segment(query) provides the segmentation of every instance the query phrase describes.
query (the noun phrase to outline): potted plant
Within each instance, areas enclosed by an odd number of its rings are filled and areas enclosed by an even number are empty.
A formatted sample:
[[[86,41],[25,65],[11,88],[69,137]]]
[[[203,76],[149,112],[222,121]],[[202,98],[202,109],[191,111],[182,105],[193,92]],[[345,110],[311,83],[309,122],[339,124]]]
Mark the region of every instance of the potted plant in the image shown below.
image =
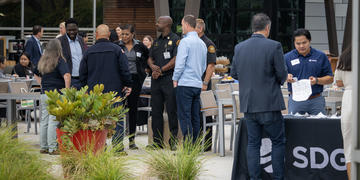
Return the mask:
[[[59,123],[57,130],[57,135],[60,151],[64,152],[65,148],[72,148],[73,146],[79,151],[85,151],[87,147],[91,144],[94,146],[92,151],[96,152],[105,146],[106,137],[112,136],[117,121],[123,117],[127,111],[123,106],[119,104],[123,99],[114,92],[103,93],[104,87],[103,83],[94,86],[93,90],[88,91],[88,85],[78,90],[74,88],[66,88],[62,89],[60,94],[57,90],[46,92],[48,99],[47,101],[49,114],[56,116],[56,119]]]

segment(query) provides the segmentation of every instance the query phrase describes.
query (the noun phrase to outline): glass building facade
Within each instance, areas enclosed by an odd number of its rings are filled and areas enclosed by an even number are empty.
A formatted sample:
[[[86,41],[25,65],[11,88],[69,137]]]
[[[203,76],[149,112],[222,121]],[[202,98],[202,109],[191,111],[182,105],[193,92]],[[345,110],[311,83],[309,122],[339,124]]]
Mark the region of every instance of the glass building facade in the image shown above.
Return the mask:
[[[271,33],[270,38],[282,42],[284,52],[290,51],[293,47],[292,38],[292,34],[295,29],[304,27],[305,18],[305,0],[202,0],[200,7],[199,18],[205,19],[206,27],[206,35],[217,45],[217,56],[226,56],[231,59],[233,55],[233,49],[236,44],[250,37],[251,33],[251,17],[255,14],[261,12],[266,13],[271,18],[272,22]],[[170,15],[174,20],[173,30],[176,32],[181,33],[181,20],[184,14],[185,4],[185,0],[169,0]]]

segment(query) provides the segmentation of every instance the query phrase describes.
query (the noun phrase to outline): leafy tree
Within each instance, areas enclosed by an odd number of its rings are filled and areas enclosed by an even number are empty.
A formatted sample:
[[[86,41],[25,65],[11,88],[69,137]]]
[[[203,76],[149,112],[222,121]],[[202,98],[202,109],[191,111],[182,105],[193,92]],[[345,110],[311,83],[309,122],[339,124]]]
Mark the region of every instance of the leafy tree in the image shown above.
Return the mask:
[[[24,21],[25,27],[31,27],[36,24],[41,25],[45,27],[58,27],[59,23],[66,20],[70,17],[70,0],[58,1],[60,0],[25,0]],[[0,16],[0,27],[21,27],[21,2],[15,1],[8,1],[7,3],[0,6],[0,12],[5,16]],[[80,27],[92,27],[93,7],[93,0],[75,0],[74,3],[74,17],[78,22]],[[103,21],[103,8],[101,0],[97,0],[97,11],[96,16],[97,18],[96,23],[100,25]],[[17,37],[21,36],[19,31],[1,31],[1,34],[6,35],[16,35]]]

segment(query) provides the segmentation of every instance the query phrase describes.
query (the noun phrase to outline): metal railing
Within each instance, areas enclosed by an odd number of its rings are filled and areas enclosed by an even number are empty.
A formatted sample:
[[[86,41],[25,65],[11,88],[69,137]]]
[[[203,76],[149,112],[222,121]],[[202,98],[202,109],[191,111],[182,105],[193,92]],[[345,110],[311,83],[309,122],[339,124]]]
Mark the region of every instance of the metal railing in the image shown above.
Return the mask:
[[[59,33],[59,28],[57,27],[44,27],[44,33],[42,39],[40,40],[41,42],[46,44],[48,41],[56,37]],[[87,34],[89,40],[87,44],[90,45],[94,44],[95,40],[95,38],[94,33],[93,35],[94,29],[92,28],[84,28],[80,27],[79,30],[79,31],[83,31],[88,33]],[[0,34],[1,32],[2,31],[21,31],[21,27],[0,27]],[[24,34],[23,34],[20,36],[25,38],[25,37],[32,34],[32,27],[24,27]]]

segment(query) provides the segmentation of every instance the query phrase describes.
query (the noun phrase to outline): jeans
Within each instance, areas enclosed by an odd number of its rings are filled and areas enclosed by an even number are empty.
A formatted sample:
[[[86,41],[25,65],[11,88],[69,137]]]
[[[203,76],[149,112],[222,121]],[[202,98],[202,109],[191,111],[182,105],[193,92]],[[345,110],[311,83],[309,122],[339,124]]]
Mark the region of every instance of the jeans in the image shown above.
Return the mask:
[[[54,152],[57,148],[57,143],[56,138],[57,140],[56,134],[56,130],[58,123],[59,122],[55,121],[56,117],[48,113],[46,101],[48,98],[46,94],[42,94],[41,97],[41,111],[40,130],[40,148],[43,150],[49,150],[49,152]]]
[[[325,98],[322,96],[317,97],[309,100],[298,102],[293,100],[291,95],[289,96],[288,105],[288,112],[294,114],[298,113],[303,114],[307,113],[306,112],[310,115],[316,115],[320,113],[326,114],[325,111]]]
[[[115,131],[115,132],[112,138],[112,145],[114,146],[118,146],[118,144],[123,143],[124,135],[125,131],[124,133],[124,119],[119,120],[116,124]],[[121,149],[123,148],[119,149],[119,150],[123,150]]]
[[[269,136],[272,142],[272,153],[271,153],[273,172],[273,179],[280,180],[284,179],[284,163],[285,143],[285,139],[284,120],[282,115],[280,111],[276,111],[272,112],[248,113],[244,113],[247,125],[248,137],[247,159],[248,161],[248,170],[250,175],[250,179],[255,180],[261,179],[260,153],[260,149],[263,131],[265,131]]]
[[[190,87],[182,86],[178,86],[176,89],[176,95],[177,105],[178,117],[180,124],[181,129],[185,139],[188,135],[189,136],[195,141],[199,134],[200,130],[200,98],[201,88]]]
[[[125,131],[124,130],[124,119],[121,119],[117,122],[116,123],[115,132],[112,138],[112,145],[114,146],[118,146],[118,144],[123,143],[124,135]],[[118,103],[117,103],[113,106],[117,106],[122,105],[122,102]],[[120,149],[118,150],[121,151],[124,149],[122,148]]]

